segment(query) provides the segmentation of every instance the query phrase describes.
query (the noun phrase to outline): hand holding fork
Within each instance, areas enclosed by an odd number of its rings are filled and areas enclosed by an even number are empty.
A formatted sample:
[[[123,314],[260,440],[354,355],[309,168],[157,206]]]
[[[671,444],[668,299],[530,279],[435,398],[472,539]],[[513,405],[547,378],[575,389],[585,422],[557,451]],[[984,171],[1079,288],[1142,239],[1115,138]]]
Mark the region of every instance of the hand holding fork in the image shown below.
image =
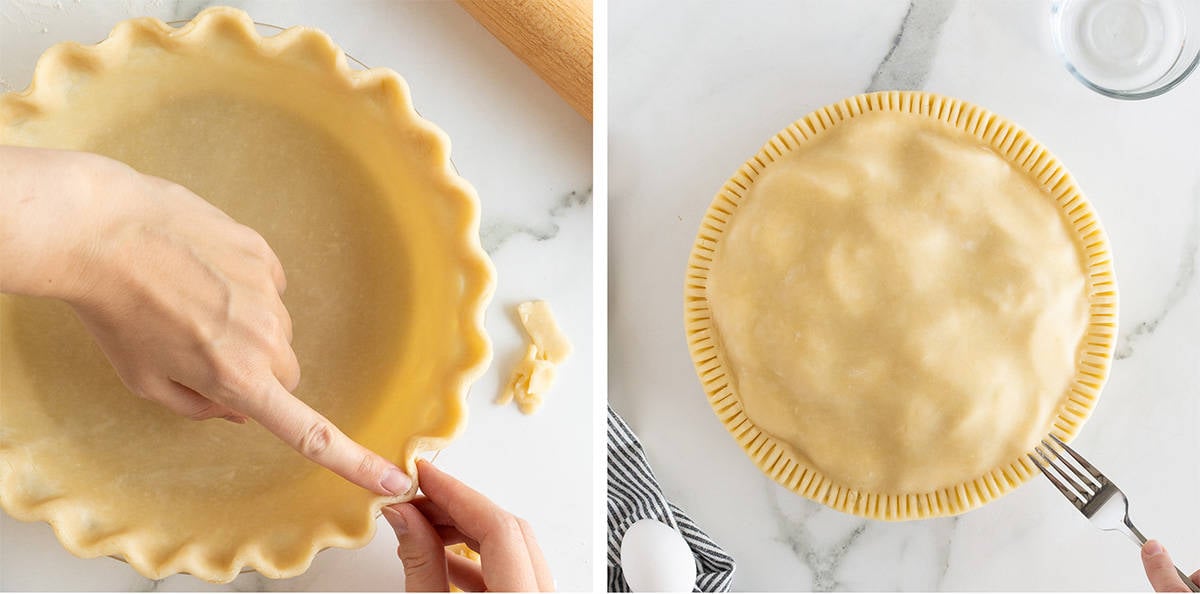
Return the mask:
[[[1175,567],[1162,545],[1154,541],[1148,541],[1129,519],[1128,501],[1124,493],[1102,473],[1057,437],[1050,435],[1052,441],[1045,440],[1034,449],[1038,456],[1029,455],[1030,459],[1070,502],[1100,529],[1121,532],[1142,548],[1142,559],[1149,580],[1157,592],[1200,592],[1200,570],[1190,577]],[[1064,457],[1059,450],[1069,455]]]
[[[1192,574],[1189,580],[1181,575],[1174,565],[1170,557],[1160,543],[1150,539],[1142,549],[1142,561],[1148,578],[1153,588],[1158,592],[1179,592],[1200,591],[1200,569]]]

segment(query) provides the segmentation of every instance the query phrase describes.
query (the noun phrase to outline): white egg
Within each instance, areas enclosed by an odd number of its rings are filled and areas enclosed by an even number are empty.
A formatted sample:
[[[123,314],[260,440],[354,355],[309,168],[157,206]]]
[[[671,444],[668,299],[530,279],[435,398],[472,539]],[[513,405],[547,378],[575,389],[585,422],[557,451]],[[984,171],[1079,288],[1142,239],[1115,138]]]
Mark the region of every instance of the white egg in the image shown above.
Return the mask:
[[[620,563],[627,583],[633,592],[692,592],[697,576],[696,561],[690,548],[680,533],[663,523],[650,519],[642,519],[630,526],[623,536],[620,549]]]

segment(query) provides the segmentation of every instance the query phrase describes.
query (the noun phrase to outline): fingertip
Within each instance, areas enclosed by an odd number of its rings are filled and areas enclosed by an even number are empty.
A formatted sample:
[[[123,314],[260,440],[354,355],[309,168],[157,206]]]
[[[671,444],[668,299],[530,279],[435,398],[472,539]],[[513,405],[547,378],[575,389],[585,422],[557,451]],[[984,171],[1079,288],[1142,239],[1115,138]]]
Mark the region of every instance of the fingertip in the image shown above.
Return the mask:
[[[393,466],[384,471],[380,479],[380,486],[388,493],[395,496],[400,496],[406,494],[411,488],[413,484],[413,479],[397,467]]]
[[[409,503],[401,503],[382,507],[381,511],[384,517],[398,537],[403,536],[408,530],[408,508],[416,509]]]
[[[443,487],[446,483],[445,477],[448,476],[432,463],[425,459],[421,458],[417,458],[415,463],[417,476],[420,480],[419,487],[421,493],[431,500],[438,500],[443,499],[442,495],[448,490]]]
[[[1164,547],[1157,540],[1149,540],[1142,546],[1142,556],[1148,558],[1153,558],[1165,552]]]
[[[417,458],[415,463],[418,477],[422,477],[422,491],[425,491],[425,486],[428,485],[436,489],[436,485],[441,484],[443,478],[449,476],[431,462],[423,458]]]

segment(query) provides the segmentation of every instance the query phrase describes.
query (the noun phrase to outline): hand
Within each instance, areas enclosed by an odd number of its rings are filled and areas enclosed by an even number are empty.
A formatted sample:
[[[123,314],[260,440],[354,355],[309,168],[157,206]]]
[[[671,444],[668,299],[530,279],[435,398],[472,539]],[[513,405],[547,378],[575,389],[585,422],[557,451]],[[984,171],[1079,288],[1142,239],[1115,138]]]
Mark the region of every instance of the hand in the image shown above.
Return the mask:
[[[395,531],[399,543],[398,554],[404,565],[407,591],[448,591],[450,582],[464,591],[554,591],[554,581],[529,524],[503,510],[482,495],[423,460],[418,460],[418,475],[423,496],[407,503],[396,504],[383,508],[384,516]],[[456,555],[447,555],[444,546],[463,543],[480,554],[481,564]]]
[[[1156,592],[1187,592],[1191,591],[1178,574],[1172,560],[1161,544],[1151,539],[1142,547],[1142,560],[1147,577]],[[1200,587],[1200,571],[1197,571],[1190,576],[1191,581]]]
[[[181,186],[142,174],[117,161],[85,153],[0,147],[0,204],[5,215],[0,225],[0,290],[62,299],[72,306],[129,389],[139,396],[159,403],[176,413],[197,420],[218,417],[243,424],[249,416],[307,457],[359,485],[380,494],[400,495],[411,487],[411,480],[391,463],[351,440],[324,417],[289,393],[300,383],[300,367],[290,345],[293,325],[280,297],[287,283],[279,260],[260,235]]]

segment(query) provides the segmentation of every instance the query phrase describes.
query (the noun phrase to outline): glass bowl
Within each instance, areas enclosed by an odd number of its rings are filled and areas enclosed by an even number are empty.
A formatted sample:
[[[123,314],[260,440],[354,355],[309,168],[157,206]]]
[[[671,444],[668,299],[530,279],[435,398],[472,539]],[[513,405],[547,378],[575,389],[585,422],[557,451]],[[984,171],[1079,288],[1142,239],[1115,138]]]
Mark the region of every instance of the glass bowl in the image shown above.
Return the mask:
[[[1136,100],[1154,97],[1166,92],[1180,83],[1200,64],[1200,0],[1056,0],[1051,7],[1052,31],[1056,47],[1070,73],[1085,86],[1105,96],[1126,100]]]

